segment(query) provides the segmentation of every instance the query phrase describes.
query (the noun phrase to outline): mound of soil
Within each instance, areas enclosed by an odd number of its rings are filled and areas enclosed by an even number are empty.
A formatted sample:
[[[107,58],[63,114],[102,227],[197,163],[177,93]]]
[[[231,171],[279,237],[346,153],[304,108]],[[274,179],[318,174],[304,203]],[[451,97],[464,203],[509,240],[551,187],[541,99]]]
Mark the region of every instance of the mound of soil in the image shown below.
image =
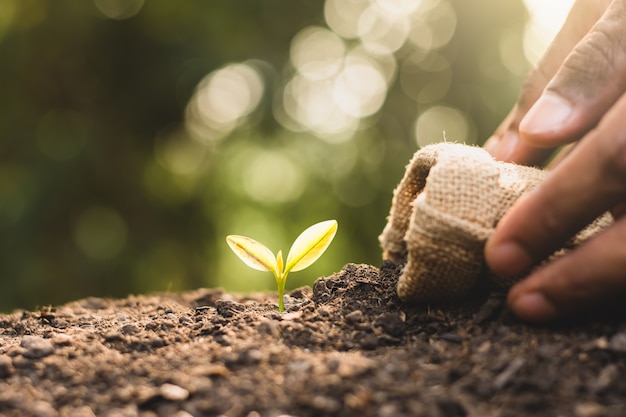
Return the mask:
[[[180,294],[133,296],[119,300],[91,298],[34,312],[20,311],[0,316],[0,414],[8,416],[220,416],[390,416],[454,417],[459,416],[564,416],[593,417],[626,415],[626,323],[589,322],[537,328],[520,322],[505,309],[502,293],[441,309],[403,305],[394,294],[399,268],[387,263],[380,269],[367,265],[349,264],[341,271],[286,296],[287,312],[278,314],[273,294],[234,296],[219,290],[201,290]]]

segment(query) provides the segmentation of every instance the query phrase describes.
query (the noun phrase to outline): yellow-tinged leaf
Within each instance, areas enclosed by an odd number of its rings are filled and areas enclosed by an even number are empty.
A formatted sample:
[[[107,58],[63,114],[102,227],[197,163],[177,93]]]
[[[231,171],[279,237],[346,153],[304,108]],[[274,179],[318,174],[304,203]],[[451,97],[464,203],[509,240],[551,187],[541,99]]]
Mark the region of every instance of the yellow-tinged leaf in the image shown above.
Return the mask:
[[[291,271],[298,271],[304,269],[316,261],[323,253],[327,248],[335,236],[338,226],[337,221],[333,220],[329,220],[313,225],[302,232],[294,242],[288,254],[285,269],[285,274]]]
[[[283,251],[279,250],[276,256],[276,268],[281,274],[282,275],[284,264],[282,252]]]
[[[266,246],[255,240],[244,236],[230,235],[226,239],[228,244],[233,251],[244,263],[252,268],[259,270],[272,272],[277,275],[276,265],[277,263],[274,255]]]

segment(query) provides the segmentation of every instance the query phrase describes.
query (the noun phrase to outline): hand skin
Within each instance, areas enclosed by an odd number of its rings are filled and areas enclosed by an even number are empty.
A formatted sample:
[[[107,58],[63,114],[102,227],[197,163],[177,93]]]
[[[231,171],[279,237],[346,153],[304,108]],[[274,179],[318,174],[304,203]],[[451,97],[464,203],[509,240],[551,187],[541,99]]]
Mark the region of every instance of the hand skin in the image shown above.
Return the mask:
[[[579,230],[603,212],[612,210],[616,222],[604,231],[567,254],[533,269],[530,275],[512,288],[508,297],[509,306],[519,317],[530,321],[543,322],[566,316],[602,310],[626,304],[626,212],[626,0],[577,0],[565,24],[537,66],[528,77],[516,106],[484,147],[497,159],[523,164],[542,165],[557,146],[575,142],[569,153],[553,167],[549,176],[541,185],[518,201],[500,222],[485,247],[485,257],[491,270],[501,276],[513,276],[527,272],[542,262]]]

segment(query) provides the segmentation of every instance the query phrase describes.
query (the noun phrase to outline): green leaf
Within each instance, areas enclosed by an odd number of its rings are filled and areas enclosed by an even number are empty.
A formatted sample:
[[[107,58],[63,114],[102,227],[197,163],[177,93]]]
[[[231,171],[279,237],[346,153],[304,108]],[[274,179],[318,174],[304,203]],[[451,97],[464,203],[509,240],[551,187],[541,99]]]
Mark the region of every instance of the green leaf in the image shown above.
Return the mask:
[[[252,268],[262,271],[271,271],[278,277],[278,272],[276,268],[277,261],[273,253],[264,245],[253,239],[244,236],[230,235],[226,239],[228,244],[233,251],[244,263]]]
[[[337,221],[333,220],[329,220],[313,225],[302,232],[294,242],[288,254],[285,269],[285,274],[291,271],[298,271],[304,269],[316,261],[324,252],[330,244],[336,233],[338,226]]]

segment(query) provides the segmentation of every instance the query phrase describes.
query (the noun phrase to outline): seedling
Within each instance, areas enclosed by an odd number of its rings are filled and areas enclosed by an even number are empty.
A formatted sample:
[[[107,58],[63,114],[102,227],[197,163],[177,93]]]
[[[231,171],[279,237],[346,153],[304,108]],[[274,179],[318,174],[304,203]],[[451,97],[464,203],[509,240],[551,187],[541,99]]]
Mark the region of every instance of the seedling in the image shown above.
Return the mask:
[[[291,272],[303,270],[315,262],[324,252],[330,244],[336,233],[338,225],[336,220],[327,220],[309,227],[298,236],[290,248],[285,265],[283,262],[282,250],[275,255],[264,245],[248,237],[235,235],[229,235],[226,239],[229,246],[244,263],[252,268],[262,271],[268,271],[274,273],[278,289],[278,312],[284,312],[284,292],[287,275]]]

